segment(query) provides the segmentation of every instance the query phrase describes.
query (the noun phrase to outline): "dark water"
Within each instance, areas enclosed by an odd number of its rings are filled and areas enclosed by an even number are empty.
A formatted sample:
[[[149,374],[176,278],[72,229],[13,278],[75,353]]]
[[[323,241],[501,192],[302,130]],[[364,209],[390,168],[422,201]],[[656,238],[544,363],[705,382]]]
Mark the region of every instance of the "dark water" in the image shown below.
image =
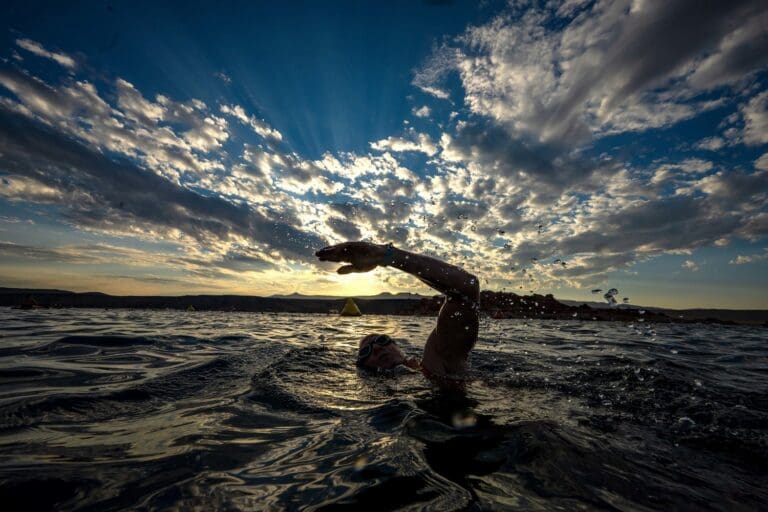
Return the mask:
[[[472,358],[473,378],[464,395],[439,392],[420,375],[361,376],[351,362],[358,337],[369,332],[390,332],[416,356],[435,319],[403,317],[341,318],[317,315],[74,310],[20,311],[1,309],[0,322],[0,501],[2,510],[70,509],[287,510],[766,510],[768,506],[768,330],[763,328],[506,320],[485,320]]]

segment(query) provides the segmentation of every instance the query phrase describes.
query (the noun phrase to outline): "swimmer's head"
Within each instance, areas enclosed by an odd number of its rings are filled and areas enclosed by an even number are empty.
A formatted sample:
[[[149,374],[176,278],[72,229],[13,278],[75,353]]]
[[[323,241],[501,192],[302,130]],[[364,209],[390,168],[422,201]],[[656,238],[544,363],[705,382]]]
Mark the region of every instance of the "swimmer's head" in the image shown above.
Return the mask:
[[[369,369],[390,369],[406,362],[406,358],[394,340],[386,334],[372,334],[364,337],[360,340],[357,361],[357,365]]]

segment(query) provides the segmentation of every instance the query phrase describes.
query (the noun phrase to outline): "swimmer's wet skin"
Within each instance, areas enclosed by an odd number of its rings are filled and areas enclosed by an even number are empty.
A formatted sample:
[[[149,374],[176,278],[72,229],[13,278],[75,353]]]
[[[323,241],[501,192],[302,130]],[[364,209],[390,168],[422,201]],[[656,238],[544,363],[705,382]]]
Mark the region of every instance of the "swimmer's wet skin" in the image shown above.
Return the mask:
[[[439,383],[454,382],[462,379],[467,369],[467,357],[477,341],[479,324],[478,311],[480,290],[478,277],[460,268],[435,258],[399,249],[390,244],[383,245],[364,242],[346,242],[318,250],[315,255],[322,261],[349,263],[336,270],[340,274],[370,271],[380,266],[396,268],[413,275],[446,296],[439,314],[436,326],[428,336],[421,361],[408,360],[395,342],[382,343],[381,333],[370,334],[363,337],[360,342],[358,358],[358,364],[369,369],[389,369],[402,365],[418,368],[428,377]]]

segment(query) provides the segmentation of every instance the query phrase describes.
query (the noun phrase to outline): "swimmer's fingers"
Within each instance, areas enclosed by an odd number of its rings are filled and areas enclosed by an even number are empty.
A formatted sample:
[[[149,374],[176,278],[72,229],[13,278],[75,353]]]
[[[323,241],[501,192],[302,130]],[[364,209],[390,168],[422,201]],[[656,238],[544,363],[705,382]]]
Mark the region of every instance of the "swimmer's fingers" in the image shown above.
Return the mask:
[[[317,251],[315,254],[321,261],[333,261],[337,262],[346,261],[351,261],[351,256],[348,243],[343,243],[323,248]]]
[[[373,244],[362,242],[345,242],[320,249],[314,254],[322,261],[348,262],[353,263],[360,259],[368,256],[376,248]]]

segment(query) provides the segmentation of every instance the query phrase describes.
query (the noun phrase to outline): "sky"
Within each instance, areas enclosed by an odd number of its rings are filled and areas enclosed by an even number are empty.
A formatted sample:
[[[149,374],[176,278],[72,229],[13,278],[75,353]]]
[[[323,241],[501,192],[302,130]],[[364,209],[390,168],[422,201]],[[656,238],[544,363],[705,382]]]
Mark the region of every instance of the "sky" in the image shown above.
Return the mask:
[[[763,0],[467,1],[183,3],[172,7],[142,2],[45,3],[28,1],[2,3],[0,21],[0,286],[50,288],[118,294],[284,294],[363,295],[384,292],[430,293],[417,279],[389,268],[343,277],[313,256],[319,247],[348,240],[368,240],[442,258],[477,274],[484,289],[550,294],[562,299],[602,300],[603,291],[616,287],[621,302],[668,307],[768,308],[768,8]]]

